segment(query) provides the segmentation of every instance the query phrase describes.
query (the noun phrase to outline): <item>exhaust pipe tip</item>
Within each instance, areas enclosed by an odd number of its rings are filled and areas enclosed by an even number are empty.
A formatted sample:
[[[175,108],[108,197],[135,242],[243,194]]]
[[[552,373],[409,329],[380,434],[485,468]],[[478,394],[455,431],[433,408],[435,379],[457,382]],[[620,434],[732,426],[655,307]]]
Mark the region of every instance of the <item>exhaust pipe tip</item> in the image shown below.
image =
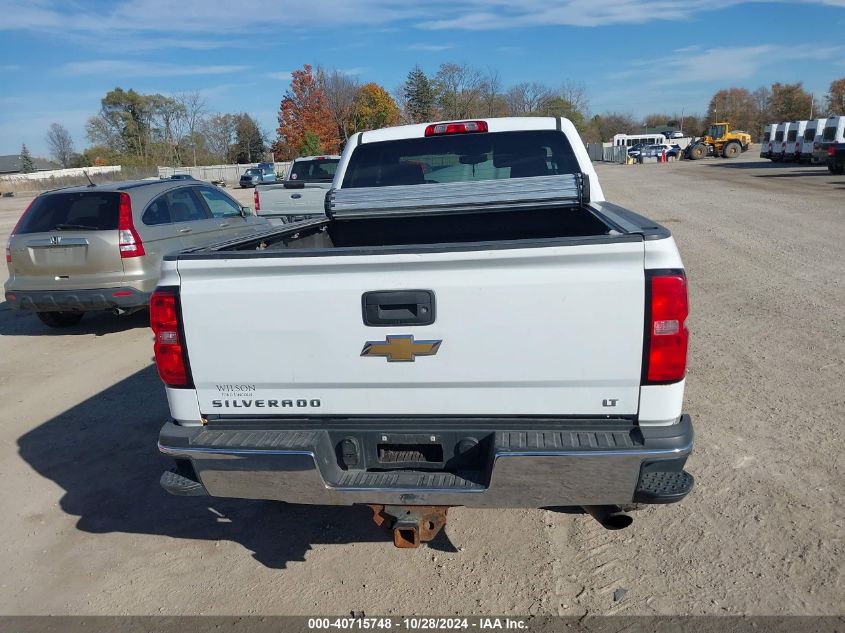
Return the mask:
[[[633,518],[619,507],[614,505],[603,505],[599,506],[582,506],[584,511],[589,514],[601,525],[608,530],[620,530],[629,527],[633,522]]]

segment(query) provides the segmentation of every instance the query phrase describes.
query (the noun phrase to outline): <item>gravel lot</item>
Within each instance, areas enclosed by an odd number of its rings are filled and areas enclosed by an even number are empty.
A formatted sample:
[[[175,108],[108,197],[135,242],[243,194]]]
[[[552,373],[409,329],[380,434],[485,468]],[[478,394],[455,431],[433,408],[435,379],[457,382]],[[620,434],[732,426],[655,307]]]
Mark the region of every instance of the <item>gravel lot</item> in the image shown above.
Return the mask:
[[[158,477],[168,463],[158,456],[155,440],[168,408],[152,362],[146,313],[126,318],[90,316],[66,333],[47,330],[34,316],[14,313],[0,304],[0,498],[5,524],[0,552],[0,614],[342,614],[354,610],[374,614],[843,614],[843,516],[845,412],[845,251],[841,238],[845,212],[845,179],[817,168],[769,164],[751,152],[739,159],[632,166],[599,165],[599,175],[608,198],[662,222],[675,233],[691,281],[692,336],[686,406],[697,427],[697,447],[687,466],[697,479],[696,490],[680,505],[639,511],[631,529],[607,533],[588,517],[539,511],[452,510],[447,532],[457,549],[396,550],[370,521],[367,509],[287,506],[276,503],[172,498],[159,490]],[[28,200],[0,198],[0,239],[4,240]],[[233,190],[248,205],[253,192]],[[613,601],[616,589],[627,589],[624,599]]]

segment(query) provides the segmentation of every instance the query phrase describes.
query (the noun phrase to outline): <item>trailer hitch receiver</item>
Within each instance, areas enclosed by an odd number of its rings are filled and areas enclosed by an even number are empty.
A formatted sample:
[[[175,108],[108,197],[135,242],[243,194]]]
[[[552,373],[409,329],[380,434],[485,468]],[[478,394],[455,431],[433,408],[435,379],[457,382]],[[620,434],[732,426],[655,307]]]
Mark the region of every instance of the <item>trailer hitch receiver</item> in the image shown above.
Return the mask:
[[[376,524],[392,532],[394,545],[399,548],[418,548],[421,542],[428,542],[435,538],[446,523],[448,506],[419,506],[369,505],[373,512],[373,519]]]

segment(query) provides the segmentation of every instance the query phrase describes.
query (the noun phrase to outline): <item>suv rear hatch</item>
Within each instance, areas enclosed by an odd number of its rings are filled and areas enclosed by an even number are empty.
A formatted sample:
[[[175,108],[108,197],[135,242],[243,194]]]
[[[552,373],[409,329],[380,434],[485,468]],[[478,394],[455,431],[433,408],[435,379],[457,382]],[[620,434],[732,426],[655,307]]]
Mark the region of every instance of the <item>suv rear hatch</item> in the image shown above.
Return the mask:
[[[45,194],[35,198],[20,220],[9,240],[10,276],[15,290],[74,290],[120,286],[124,273],[119,244],[120,192],[100,191],[78,192],[60,192]]]

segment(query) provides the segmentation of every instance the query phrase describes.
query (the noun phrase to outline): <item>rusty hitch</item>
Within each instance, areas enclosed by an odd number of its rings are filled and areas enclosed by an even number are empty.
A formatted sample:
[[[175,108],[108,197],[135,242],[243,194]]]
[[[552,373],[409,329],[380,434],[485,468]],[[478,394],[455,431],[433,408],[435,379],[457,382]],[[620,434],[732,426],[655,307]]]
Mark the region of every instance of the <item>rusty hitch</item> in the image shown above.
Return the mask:
[[[394,545],[399,548],[418,548],[421,542],[427,542],[434,539],[447,522],[447,516],[448,506],[378,505],[369,505],[373,513],[373,519],[376,525],[385,528],[393,534]]]

